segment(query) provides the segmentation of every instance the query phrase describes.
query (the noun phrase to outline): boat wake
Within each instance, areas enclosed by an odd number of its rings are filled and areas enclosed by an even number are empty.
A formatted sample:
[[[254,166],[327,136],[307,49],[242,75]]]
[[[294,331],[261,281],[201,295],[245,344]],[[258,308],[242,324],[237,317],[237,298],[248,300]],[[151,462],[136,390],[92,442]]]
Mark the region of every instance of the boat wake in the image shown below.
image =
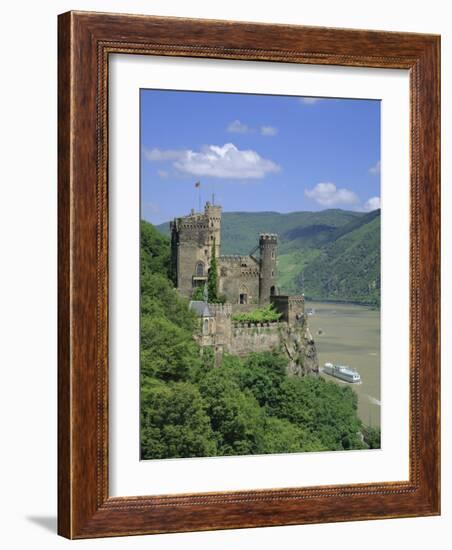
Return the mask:
[[[381,401],[369,395],[365,396],[368,398],[369,402],[375,405],[380,406],[381,406]]]

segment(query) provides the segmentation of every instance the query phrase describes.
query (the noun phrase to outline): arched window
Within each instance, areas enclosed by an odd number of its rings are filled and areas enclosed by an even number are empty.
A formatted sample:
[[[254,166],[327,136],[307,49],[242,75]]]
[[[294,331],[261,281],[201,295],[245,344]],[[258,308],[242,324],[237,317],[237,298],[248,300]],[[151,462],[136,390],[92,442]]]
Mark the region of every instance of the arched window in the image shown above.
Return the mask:
[[[203,277],[204,275],[204,263],[200,261],[196,264],[196,276],[199,277]]]

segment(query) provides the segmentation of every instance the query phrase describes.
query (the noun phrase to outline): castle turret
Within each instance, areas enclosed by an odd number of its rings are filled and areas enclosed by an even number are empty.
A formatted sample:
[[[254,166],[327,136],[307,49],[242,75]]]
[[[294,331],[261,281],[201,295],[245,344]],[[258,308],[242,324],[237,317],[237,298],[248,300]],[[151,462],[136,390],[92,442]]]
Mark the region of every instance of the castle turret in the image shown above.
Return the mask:
[[[206,218],[208,223],[209,231],[209,238],[212,246],[215,241],[215,253],[218,258],[220,254],[221,238],[221,214],[222,210],[221,206],[216,205],[206,202],[204,212]]]
[[[259,300],[259,305],[266,305],[270,303],[270,296],[276,294],[277,266],[277,234],[261,234],[259,238],[260,260]]]

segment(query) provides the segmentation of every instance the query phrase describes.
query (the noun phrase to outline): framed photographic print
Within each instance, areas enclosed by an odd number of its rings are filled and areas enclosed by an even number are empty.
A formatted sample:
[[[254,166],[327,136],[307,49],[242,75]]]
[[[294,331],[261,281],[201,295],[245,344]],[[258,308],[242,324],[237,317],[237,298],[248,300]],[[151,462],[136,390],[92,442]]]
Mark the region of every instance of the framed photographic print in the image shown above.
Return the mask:
[[[59,534],[74,538],[296,524],[439,514],[439,36],[81,12],[69,12],[59,17]]]

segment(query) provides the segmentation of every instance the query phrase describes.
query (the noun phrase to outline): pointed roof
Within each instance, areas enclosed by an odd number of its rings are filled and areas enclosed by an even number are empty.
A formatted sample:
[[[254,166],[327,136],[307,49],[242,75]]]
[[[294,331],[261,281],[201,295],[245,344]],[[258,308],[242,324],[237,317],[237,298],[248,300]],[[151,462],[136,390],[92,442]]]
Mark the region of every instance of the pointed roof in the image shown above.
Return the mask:
[[[192,300],[189,304],[189,309],[193,311],[200,317],[211,317],[212,315],[209,308],[208,303],[203,301],[198,301]]]

